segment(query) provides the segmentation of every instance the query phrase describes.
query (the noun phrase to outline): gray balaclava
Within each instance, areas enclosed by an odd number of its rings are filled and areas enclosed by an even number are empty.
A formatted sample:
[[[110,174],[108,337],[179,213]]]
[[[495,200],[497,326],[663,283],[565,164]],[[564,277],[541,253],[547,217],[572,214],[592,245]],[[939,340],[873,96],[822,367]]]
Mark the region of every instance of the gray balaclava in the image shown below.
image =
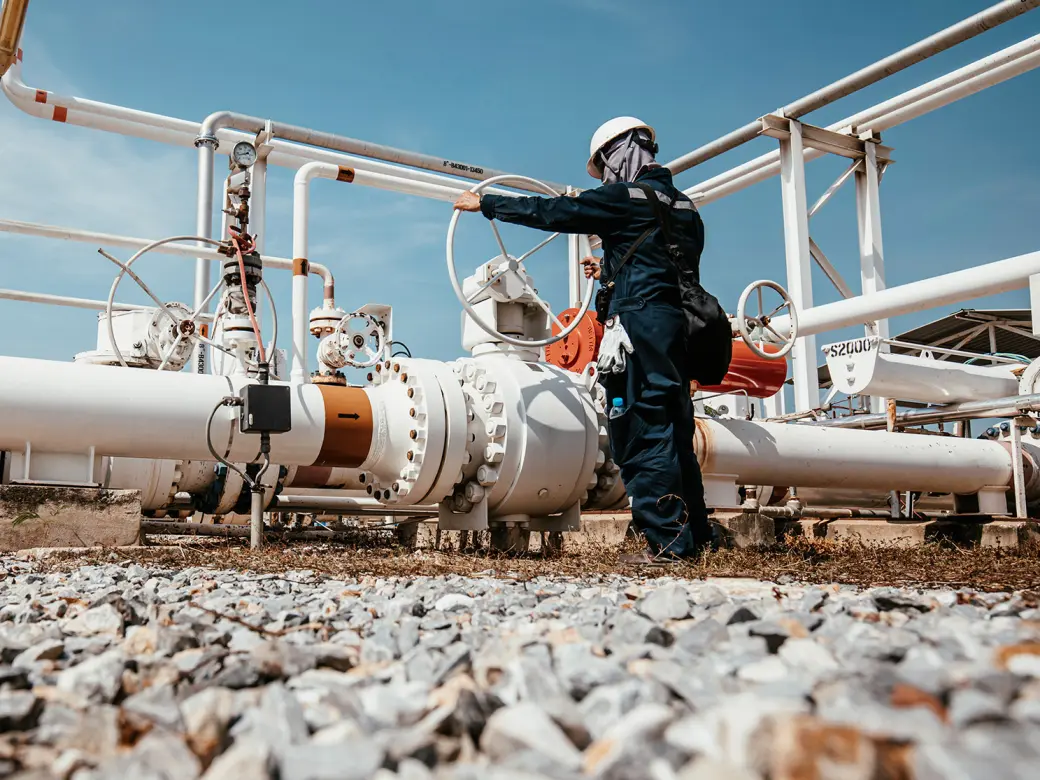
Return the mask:
[[[601,163],[603,167],[603,184],[612,184],[619,181],[632,182],[647,168],[656,166],[653,155],[645,146],[652,145],[649,133],[640,129],[628,133],[616,139],[604,149],[599,152]]]

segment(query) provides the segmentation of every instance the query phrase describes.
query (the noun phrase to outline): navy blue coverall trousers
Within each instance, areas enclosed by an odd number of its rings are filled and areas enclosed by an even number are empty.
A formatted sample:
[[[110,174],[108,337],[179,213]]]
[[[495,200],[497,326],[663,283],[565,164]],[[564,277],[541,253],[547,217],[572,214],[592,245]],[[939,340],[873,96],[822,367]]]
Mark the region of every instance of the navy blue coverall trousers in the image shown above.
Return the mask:
[[[675,266],[667,254],[664,237],[659,229],[651,233],[617,275],[609,315],[618,315],[634,346],[623,374],[600,374],[610,404],[614,398],[622,398],[621,413],[609,421],[610,444],[631,502],[634,526],[645,536],[652,553],[684,557],[694,554],[711,539],[700,469],[693,450],[694,423],[690,390],[691,370],[685,364],[684,321]],[[607,279],[632,243],[657,221],[644,191],[630,183],[620,182],[569,196],[550,198],[483,195],[480,208],[485,217],[547,231],[599,235],[603,244],[602,279]],[[653,188],[670,211],[673,240],[679,243],[699,283],[699,262],[704,240],[703,222],[690,200],[673,186],[670,170],[655,166],[636,180]]]

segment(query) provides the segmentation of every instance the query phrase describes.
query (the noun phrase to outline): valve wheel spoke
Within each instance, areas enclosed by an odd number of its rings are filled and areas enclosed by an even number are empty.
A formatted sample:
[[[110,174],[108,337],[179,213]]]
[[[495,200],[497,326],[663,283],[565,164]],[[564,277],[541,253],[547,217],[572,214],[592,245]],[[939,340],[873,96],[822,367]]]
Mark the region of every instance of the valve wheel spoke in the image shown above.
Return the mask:
[[[167,308],[165,304],[158,298],[138,275],[131,269],[127,263],[124,263],[102,249],[97,250],[104,257],[118,266],[136,282],[141,288],[153,301],[156,305],[171,321],[175,326],[179,326],[179,322]]]
[[[533,298],[535,303],[547,313],[552,320],[559,328],[562,333],[565,329],[565,327],[552,311],[548,304],[538,296],[530,285],[525,283],[525,289]]]
[[[177,337],[168,349],[166,350],[162,360],[157,370],[163,371],[184,337],[183,333],[178,333]]]
[[[219,350],[232,357],[237,357],[235,352],[223,346],[208,338],[196,333],[192,338],[202,343]]]
[[[510,257],[496,224],[494,220],[490,220],[489,223],[502,253],[504,259],[508,260]]]
[[[554,233],[518,258],[517,257],[517,262],[521,263],[526,259],[546,246],[556,238],[562,234],[560,232]]]
[[[507,266],[497,271],[485,282],[481,283],[477,290],[470,296],[466,299],[470,304],[474,303],[474,299],[506,274],[512,271],[510,268]]]

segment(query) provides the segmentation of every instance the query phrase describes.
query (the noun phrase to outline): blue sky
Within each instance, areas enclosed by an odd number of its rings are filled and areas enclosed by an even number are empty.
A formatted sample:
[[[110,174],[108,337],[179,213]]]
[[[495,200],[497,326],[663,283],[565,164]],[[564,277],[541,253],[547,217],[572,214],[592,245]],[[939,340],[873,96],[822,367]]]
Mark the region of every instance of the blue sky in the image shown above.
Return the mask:
[[[200,0],[170,2],[36,3],[30,5],[25,36],[24,78],[29,85],[194,120],[218,109],[230,109],[546,179],[590,186],[584,167],[590,133],[614,114],[635,114],[657,127],[662,159],[670,159],[990,5],[983,0],[876,0],[868,7],[828,0],[732,3],[601,0],[529,0],[523,3],[451,2],[342,3],[325,0],[288,4],[266,0],[222,6]],[[882,207],[889,285],[1037,250],[1040,166],[1034,136],[1040,120],[1040,73],[1035,71],[886,133],[897,160],[882,184]],[[150,237],[194,232],[194,151],[37,120],[0,98],[0,216]],[[334,268],[344,309],[379,301],[395,306],[395,335],[417,355],[447,359],[459,355],[459,308],[446,277],[443,246],[450,205],[318,181],[312,196],[311,258]],[[731,310],[749,280],[785,277],[779,182],[775,179],[703,208],[708,237],[701,270],[706,285]],[[0,235],[0,287],[104,298],[114,275],[93,246]],[[0,353],[66,360],[95,344],[94,313],[4,301],[0,306]],[[806,118],[814,124],[827,124],[1040,31],[1040,12],[1032,12]],[[859,281],[854,194],[847,186],[813,222],[813,235],[855,288]],[[269,177],[267,252],[291,256],[291,170],[277,169]],[[192,261],[156,257],[142,260],[141,272],[164,299],[190,300]],[[541,291],[559,308],[567,302],[562,245],[529,264]],[[677,178],[685,187],[775,147],[772,139],[761,139]],[[491,252],[490,233],[476,216],[464,221],[463,266],[476,266]],[[841,160],[821,160],[808,165],[810,201],[844,168]],[[269,277],[283,313],[282,346],[288,338],[288,275],[273,271]],[[950,308],[907,315],[893,322],[893,334],[941,315]],[[1028,295],[1022,291],[965,305],[1025,307]],[[818,305],[838,296],[819,273],[814,280]],[[518,248],[538,242],[536,233],[513,230],[508,237]],[[127,290],[122,300],[142,300]]]

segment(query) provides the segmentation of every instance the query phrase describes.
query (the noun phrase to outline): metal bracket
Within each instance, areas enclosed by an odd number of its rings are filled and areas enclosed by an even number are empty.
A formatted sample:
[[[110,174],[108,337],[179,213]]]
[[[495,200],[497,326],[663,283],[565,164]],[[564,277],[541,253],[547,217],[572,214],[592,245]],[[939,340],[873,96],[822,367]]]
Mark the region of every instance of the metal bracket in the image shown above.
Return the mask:
[[[1025,423],[1031,428],[1034,421],[1028,417],[1017,417],[1012,419],[1010,431],[1013,483],[1015,498],[1015,516],[1021,520],[1027,517],[1022,444],[1020,427]]]
[[[573,505],[557,515],[538,517],[532,517],[527,526],[528,530],[539,532],[572,532],[581,530],[581,515],[580,502]]]
[[[876,156],[879,163],[888,164],[892,162],[893,149],[877,143],[873,140],[865,140],[811,125],[801,123],[803,144],[821,151],[855,160],[862,159],[866,155],[865,144],[874,143],[876,147]],[[770,113],[760,118],[761,127],[760,134],[783,140],[790,136],[790,120]]]
[[[483,531],[488,529],[488,511],[486,499],[476,503],[468,512],[455,512],[447,502],[438,503],[438,530],[445,531]]]

